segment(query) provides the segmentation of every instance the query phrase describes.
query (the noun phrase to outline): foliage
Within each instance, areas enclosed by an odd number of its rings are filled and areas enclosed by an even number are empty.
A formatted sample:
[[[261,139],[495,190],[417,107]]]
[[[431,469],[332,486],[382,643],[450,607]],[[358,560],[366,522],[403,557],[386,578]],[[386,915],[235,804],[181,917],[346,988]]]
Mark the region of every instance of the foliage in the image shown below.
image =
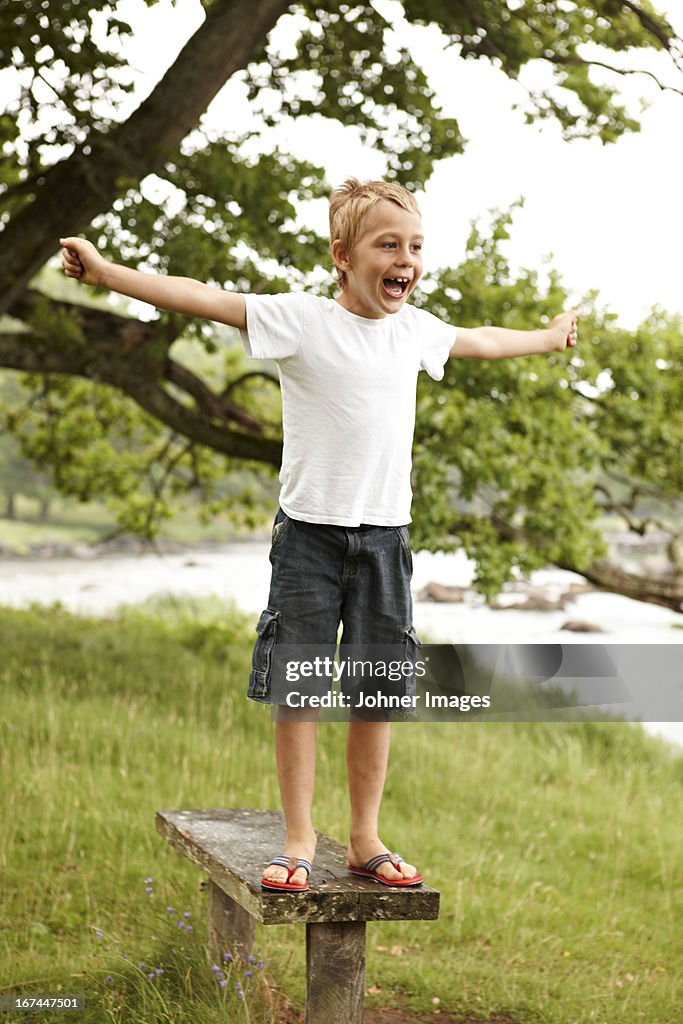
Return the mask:
[[[180,501],[193,494],[205,520],[228,508],[236,525],[253,526],[263,523],[262,503],[271,474],[261,466],[226,459],[211,450],[190,444],[187,439],[162,429],[157,421],[134,406],[125,396],[109,387],[47,374],[40,380],[27,379],[28,386],[33,386],[34,396],[30,410],[23,404],[5,411],[5,422],[21,442],[22,451],[35,466],[51,468],[56,489],[85,503],[103,496],[116,515],[120,529],[153,540],[165,521],[173,515]]]
[[[633,528],[646,529],[653,519],[673,536],[681,529],[683,434],[681,414],[681,358],[683,331],[680,319],[656,312],[633,333],[617,327],[613,316],[598,309],[595,295],[581,301],[581,343],[572,354],[488,362],[451,360],[446,366],[445,382],[420,381],[415,457],[415,522],[412,534],[418,546],[445,551],[461,545],[477,564],[477,585],[492,597],[516,568],[525,574],[550,562],[574,564],[578,571],[606,552],[597,519],[606,512],[619,512]],[[503,252],[512,219],[512,211],[498,215],[484,228],[473,226],[464,263],[424,283],[430,294],[421,301],[439,315],[454,323],[491,322],[514,328],[534,328],[568,304],[568,296],[556,273],[550,270],[545,284],[536,272],[524,270],[514,275]],[[501,539],[497,525],[514,527],[508,539]]]
[[[47,474],[36,473],[35,464],[22,453],[18,440],[10,434],[4,432],[0,437],[0,493],[6,500],[6,513],[11,517],[13,513],[15,498],[19,495],[37,499],[44,503],[48,502],[51,491]],[[27,401],[27,393],[21,386],[15,376],[8,373],[0,373],[0,403]]]

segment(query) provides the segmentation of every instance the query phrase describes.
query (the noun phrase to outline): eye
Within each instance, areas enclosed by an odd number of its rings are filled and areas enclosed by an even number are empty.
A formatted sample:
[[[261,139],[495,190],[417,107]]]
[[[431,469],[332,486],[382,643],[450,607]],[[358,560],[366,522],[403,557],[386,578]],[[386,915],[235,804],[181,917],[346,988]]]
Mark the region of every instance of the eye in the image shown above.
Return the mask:
[[[383,248],[394,248],[396,247],[396,243],[394,242],[387,242],[383,243]]]
[[[412,246],[413,250],[419,252],[422,250],[422,243],[414,243]]]

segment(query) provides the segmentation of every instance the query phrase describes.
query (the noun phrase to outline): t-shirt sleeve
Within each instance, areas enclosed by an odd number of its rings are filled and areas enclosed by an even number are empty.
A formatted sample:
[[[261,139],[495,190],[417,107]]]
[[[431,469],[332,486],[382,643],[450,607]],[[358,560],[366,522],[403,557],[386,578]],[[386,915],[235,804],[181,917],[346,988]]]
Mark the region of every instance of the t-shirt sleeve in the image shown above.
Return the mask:
[[[247,327],[239,331],[246,353],[252,358],[277,360],[286,358],[296,353],[302,341],[304,327],[305,297],[303,293],[285,293],[272,295],[245,294]]]
[[[419,333],[421,344],[420,370],[426,370],[430,377],[438,381],[443,379],[445,365],[457,335],[457,329],[425,310],[415,310],[419,315]]]

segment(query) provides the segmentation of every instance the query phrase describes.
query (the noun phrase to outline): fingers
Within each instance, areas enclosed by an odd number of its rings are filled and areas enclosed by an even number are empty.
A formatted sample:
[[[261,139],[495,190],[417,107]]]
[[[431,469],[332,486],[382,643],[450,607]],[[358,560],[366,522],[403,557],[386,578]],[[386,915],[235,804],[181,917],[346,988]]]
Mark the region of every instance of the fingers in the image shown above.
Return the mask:
[[[59,239],[62,249],[62,266],[66,275],[73,278],[79,278],[84,274],[85,268],[78,255],[76,248],[72,247],[73,243],[79,242],[74,238]]]
[[[78,278],[84,274],[85,269],[81,261],[75,253],[65,250],[62,255],[62,266],[67,277]]]
[[[567,337],[567,347],[575,347],[577,343],[578,333],[578,328],[577,323],[580,313],[578,309],[571,309],[567,314],[570,318],[569,330]]]

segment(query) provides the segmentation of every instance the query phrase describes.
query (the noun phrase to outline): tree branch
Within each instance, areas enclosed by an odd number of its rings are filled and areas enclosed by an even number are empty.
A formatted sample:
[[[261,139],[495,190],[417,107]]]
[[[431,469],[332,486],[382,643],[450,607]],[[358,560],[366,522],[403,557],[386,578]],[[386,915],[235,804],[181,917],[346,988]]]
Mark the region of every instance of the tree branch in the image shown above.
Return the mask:
[[[553,563],[559,568],[579,574],[600,589],[641,601],[665,607],[677,612],[683,612],[683,579],[679,576],[660,578],[629,573],[606,559],[597,559],[582,568],[561,559]],[[531,543],[542,550],[549,542],[542,536],[532,535],[524,529],[513,526],[499,516],[491,516],[491,522],[501,539],[521,542],[527,544]],[[472,522],[465,517],[451,523],[452,533],[459,535],[472,531]]]
[[[248,379],[255,378],[261,378],[279,387],[278,379],[270,374],[263,371],[248,371],[228,384],[223,393],[225,397],[229,396],[235,389]]]
[[[200,409],[208,415],[214,418],[234,421],[256,434],[263,434],[263,425],[246,411],[227,399],[228,388],[222,395],[218,395],[214,392],[199,378],[184,366],[168,359],[166,363],[165,374],[166,379],[182,389],[192,396]]]
[[[110,380],[109,382],[119,387],[134,399],[145,410],[184,436],[230,456],[263,462],[279,469],[283,448],[278,441],[228,429],[184,406],[171,397],[161,386],[138,376],[133,380],[127,377],[125,381]]]
[[[673,57],[670,38],[663,25],[656,20],[651,14],[642,8],[632,0],[621,0],[622,5],[633,12],[640,22],[643,28],[658,40],[664,49]]]
[[[564,56],[554,55],[551,59],[553,64],[560,65],[573,65],[592,66],[599,67],[623,76],[638,74],[650,77],[654,81],[661,91],[667,91],[683,96],[683,90],[674,86],[665,84],[652,72],[648,70],[640,68],[629,69],[627,68],[620,68],[599,60],[583,58],[576,56]]]
[[[194,389],[213,411],[213,400],[223,406],[223,399],[212,394],[201,380],[168,359],[167,352],[173,339],[167,331],[160,340],[159,325],[122,317],[108,311],[53,300],[35,291],[26,289],[10,308],[11,315],[28,322],[31,330],[0,332],[0,366],[32,373],[57,373],[78,376],[117,387],[136,401],[142,408],[185,437],[231,456],[259,461],[279,467],[281,459],[281,442],[258,435],[254,430],[233,430],[224,424],[225,415],[217,415],[200,404],[198,409],[189,408],[171,396],[164,386],[169,371]],[[229,413],[246,428],[249,415],[229,402]],[[60,334],[60,321],[69,323],[68,336]],[[56,327],[47,329],[40,326],[43,320]]]
[[[662,521],[651,516],[640,519],[630,514],[636,511],[638,498],[644,492],[638,487],[633,487],[628,501],[620,501],[614,498],[608,488],[601,484],[596,484],[593,489],[597,493],[602,493],[607,500],[597,506],[604,511],[616,512],[623,518],[629,530],[641,536],[645,536],[648,526],[652,525],[670,535],[671,531]]]

